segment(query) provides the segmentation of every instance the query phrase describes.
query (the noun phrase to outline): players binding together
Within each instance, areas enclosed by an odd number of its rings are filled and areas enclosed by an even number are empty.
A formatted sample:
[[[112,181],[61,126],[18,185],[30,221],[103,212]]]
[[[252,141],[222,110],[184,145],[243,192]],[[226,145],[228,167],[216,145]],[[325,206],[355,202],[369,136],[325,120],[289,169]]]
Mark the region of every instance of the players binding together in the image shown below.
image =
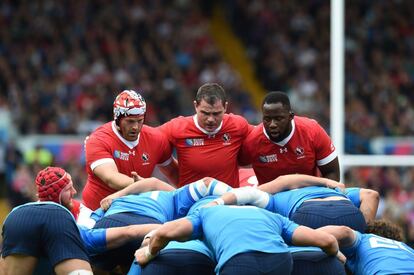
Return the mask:
[[[18,206],[9,213],[3,225],[3,244],[0,265],[0,274],[82,274],[242,274],[405,274],[414,274],[414,251],[403,242],[400,229],[386,221],[376,219],[379,197],[377,191],[355,187],[350,188],[339,182],[339,163],[335,147],[325,130],[313,119],[295,115],[287,95],[282,92],[269,92],[262,102],[262,123],[255,126],[248,123],[242,116],[226,113],[228,102],[223,88],[215,83],[206,83],[198,89],[194,101],[195,115],[175,118],[158,127],[145,126],[146,102],[140,94],[132,90],[126,90],[117,95],[113,104],[113,120],[96,129],[85,141],[87,181],[80,201],[73,199],[76,193],[70,173],[59,167],[48,167],[39,172],[34,182],[39,201]],[[245,167],[249,178],[257,177],[256,185],[241,183],[238,170]],[[159,169],[168,183],[152,176],[155,168]]]

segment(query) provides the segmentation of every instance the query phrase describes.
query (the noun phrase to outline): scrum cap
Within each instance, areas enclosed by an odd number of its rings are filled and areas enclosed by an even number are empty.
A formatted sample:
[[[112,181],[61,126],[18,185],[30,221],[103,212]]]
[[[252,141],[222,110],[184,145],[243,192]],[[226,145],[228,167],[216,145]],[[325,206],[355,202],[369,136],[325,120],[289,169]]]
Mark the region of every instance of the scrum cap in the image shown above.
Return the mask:
[[[40,201],[52,201],[61,204],[61,193],[65,188],[69,184],[70,180],[67,173],[64,169],[57,167],[47,167],[39,172],[35,180],[38,196]]]
[[[117,123],[121,116],[140,115],[144,115],[146,111],[146,103],[143,97],[138,93],[132,90],[124,90],[116,97],[113,104],[113,109],[114,119]]]

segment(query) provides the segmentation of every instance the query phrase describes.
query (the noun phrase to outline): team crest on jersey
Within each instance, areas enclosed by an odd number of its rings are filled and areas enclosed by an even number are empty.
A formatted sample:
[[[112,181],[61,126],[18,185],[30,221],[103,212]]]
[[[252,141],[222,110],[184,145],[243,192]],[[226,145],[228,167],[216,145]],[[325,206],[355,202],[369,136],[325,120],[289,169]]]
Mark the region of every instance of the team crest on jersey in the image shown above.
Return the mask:
[[[263,163],[267,163],[276,162],[278,161],[277,154],[271,154],[273,155],[259,156],[259,161]]]
[[[118,150],[115,150],[113,156],[114,154],[114,158],[116,158],[127,161],[129,160],[129,153],[122,152]]]
[[[295,152],[298,160],[299,159],[303,158],[305,157],[304,152],[304,148],[299,146],[297,148],[296,146]]]
[[[231,143],[231,137],[229,133],[224,133],[222,138],[223,140],[223,145],[230,145]]]
[[[143,165],[148,165],[149,163],[149,154],[144,152],[141,157],[142,161],[143,161]]]
[[[203,146],[204,144],[204,139],[201,138],[197,139],[191,139],[189,138],[185,140],[185,144],[188,146]]]

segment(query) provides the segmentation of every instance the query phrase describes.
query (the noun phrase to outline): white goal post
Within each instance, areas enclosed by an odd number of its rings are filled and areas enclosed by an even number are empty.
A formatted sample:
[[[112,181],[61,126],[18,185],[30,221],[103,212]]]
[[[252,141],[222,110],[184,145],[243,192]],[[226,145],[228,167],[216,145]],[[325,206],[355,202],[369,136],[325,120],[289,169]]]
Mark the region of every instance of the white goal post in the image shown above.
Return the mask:
[[[345,53],[344,46],[345,30],[344,19],[345,11],[344,0],[331,0],[331,30],[330,51],[331,55],[330,70],[330,95],[331,99],[330,106],[331,136],[337,150],[341,168],[341,180],[344,180],[344,173],[349,167],[362,166],[414,166],[414,156],[382,155],[349,155],[344,152],[345,113],[345,102],[344,97],[345,93],[344,78],[345,74],[344,65],[344,59]]]

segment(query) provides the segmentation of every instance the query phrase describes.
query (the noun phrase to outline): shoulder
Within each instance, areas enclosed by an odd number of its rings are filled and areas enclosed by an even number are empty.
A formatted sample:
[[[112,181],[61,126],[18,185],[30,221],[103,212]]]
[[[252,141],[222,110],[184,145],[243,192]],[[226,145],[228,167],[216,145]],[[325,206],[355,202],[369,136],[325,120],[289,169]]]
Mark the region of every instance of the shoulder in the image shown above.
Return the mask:
[[[99,127],[89,135],[89,138],[98,138],[113,134],[112,125],[112,121],[104,124]]]
[[[322,134],[327,132],[322,128],[322,127],[316,120],[309,118],[305,117],[295,116],[294,120],[295,122],[295,126],[298,132],[302,133],[300,134],[305,134],[309,136],[317,135]]]
[[[294,117],[295,125],[298,127],[306,127],[308,128],[316,126],[316,125],[319,126],[319,123],[314,119],[306,117],[300,116],[296,116]]]
[[[246,124],[246,125],[248,124],[247,120],[243,117],[242,116],[231,113],[224,115],[223,120],[226,121],[226,120],[231,122],[238,123],[242,124],[242,125]]]
[[[174,118],[169,121],[158,127],[159,129],[164,130],[167,128],[171,129],[169,130],[174,130],[186,128],[190,125],[192,125],[194,124],[193,120],[193,116],[185,116],[187,117],[181,116],[177,116],[179,117]]]

